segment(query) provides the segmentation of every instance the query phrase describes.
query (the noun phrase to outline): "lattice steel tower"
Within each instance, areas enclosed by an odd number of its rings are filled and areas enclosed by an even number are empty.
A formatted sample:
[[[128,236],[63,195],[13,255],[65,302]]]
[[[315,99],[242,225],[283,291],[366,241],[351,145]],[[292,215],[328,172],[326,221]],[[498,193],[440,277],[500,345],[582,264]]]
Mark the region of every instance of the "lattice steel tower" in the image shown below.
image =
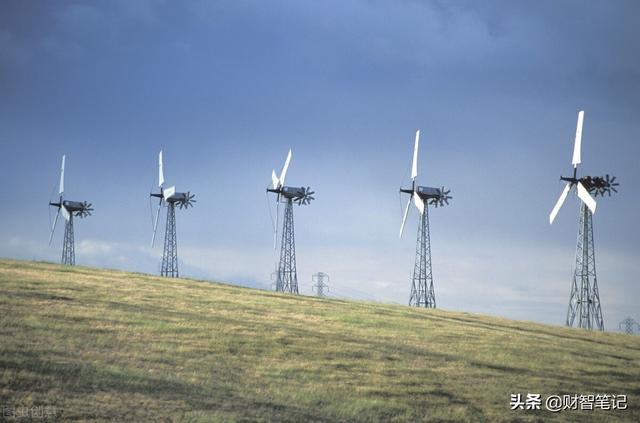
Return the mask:
[[[298,288],[296,262],[295,241],[293,211],[294,202],[298,205],[308,205],[313,198],[314,191],[310,191],[310,187],[294,187],[284,186],[285,179],[292,154],[290,149],[279,178],[272,170],[272,188],[267,188],[267,192],[276,193],[276,220],[274,224],[274,249],[277,245],[277,235],[279,208],[280,201],[285,203],[285,210],[284,214],[280,256],[276,277],[276,291],[298,294]]]
[[[161,276],[170,277],[179,277],[177,244],[175,210],[175,203],[168,203],[167,208],[167,219],[166,223],[164,247],[161,265]]]
[[[575,321],[577,327],[589,329],[597,328],[603,332],[604,326],[597,282],[595,262],[595,253],[593,235],[592,213],[585,204],[581,203],[579,219],[576,259],[566,323],[567,326],[572,327]]]
[[[429,215],[426,205],[425,210],[421,215],[419,219],[415,261],[412,279],[412,284],[409,305],[418,307],[435,308],[436,302],[433,284],[432,268],[431,263],[431,254],[429,224]]]
[[[293,199],[286,199],[281,246],[281,250],[276,282],[276,291],[283,292],[288,292],[298,294],[298,288],[295,249],[294,218],[293,220]]]
[[[312,276],[312,282],[316,282],[314,286],[313,284],[312,289],[315,288],[317,297],[326,297],[325,290],[329,291],[329,286],[324,282],[330,280],[329,275],[323,272],[318,272]]]
[[[630,317],[629,317],[620,322],[619,327],[624,333],[629,334],[640,333],[640,324],[636,321]]]
[[[67,265],[75,265],[74,233],[73,224],[73,215],[69,214],[69,218],[65,223],[65,228],[62,253],[62,258],[61,263]]]
[[[581,200],[578,224],[578,232],[575,265],[571,286],[570,299],[566,319],[566,326],[582,328],[589,330],[597,329],[604,332],[604,325],[596,273],[595,254],[592,217],[597,205],[594,197],[617,192],[616,176],[593,177],[589,176],[578,178],[577,173],[578,166],[581,162],[581,143],[584,112],[579,111],[572,162],[573,166],[573,176],[559,178],[567,183],[564,189],[549,216],[550,224],[554,221],[570,190],[575,187],[576,194]]]
[[[443,187],[435,188],[416,185],[418,152],[420,131],[418,130],[415,138],[411,176],[412,182],[411,189],[400,189],[400,192],[410,194],[403,216],[400,231],[400,238],[402,235],[412,200],[420,214],[416,246],[416,251],[409,304],[410,306],[430,308],[436,308],[436,302],[433,283],[428,207],[429,203],[435,207],[447,205],[451,198],[450,191]]]
[[[183,209],[193,206],[196,200],[194,199],[195,195],[188,192],[184,193],[180,192],[176,192],[175,186],[164,189],[164,180],[162,151],[159,152],[159,162],[158,185],[160,189],[160,193],[151,193],[149,197],[154,197],[159,198],[155,219],[153,222],[153,232],[151,246],[153,247],[155,240],[158,223],[162,206],[165,205],[167,209],[167,217],[165,229],[165,234],[164,245],[160,275],[166,277],[179,277],[177,238],[175,210],[177,206]]]
[[[73,219],[75,215],[81,218],[90,216],[93,209],[91,204],[85,201],[84,202],[64,200],[64,182],[65,160],[65,155],[63,155],[62,160],[58,193],[59,197],[57,202],[49,201],[49,206],[57,207],[57,211],[55,217],[50,234],[49,244],[51,244],[59,215],[62,214],[65,221],[65,229],[63,243],[61,263],[64,265],[75,265],[74,230]]]

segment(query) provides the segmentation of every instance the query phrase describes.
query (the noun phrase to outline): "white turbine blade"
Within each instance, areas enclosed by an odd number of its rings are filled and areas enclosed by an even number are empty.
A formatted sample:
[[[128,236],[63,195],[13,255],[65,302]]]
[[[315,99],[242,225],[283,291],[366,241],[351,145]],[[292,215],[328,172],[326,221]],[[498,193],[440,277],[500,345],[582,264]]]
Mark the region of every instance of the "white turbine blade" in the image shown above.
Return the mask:
[[[278,188],[279,180],[275,172],[275,170],[272,170],[272,176],[271,174],[272,179],[273,189],[277,189]]]
[[[400,230],[399,235],[400,239],[402,237],[405,224],[407,218],[411,203],[411,196],[408,201],[404,212]]]
[[[591,196],[585,187],[579,182],[577,184],[577,192],[578,196],[587,206],[591,211],[593,215],[594,212],[595,214],[596,208],[596,201]]]
[[[66,221],[69,221],[71,216],[69,212],[68,212],[64,206],[65,205],[61,205],[60,210],[62,214]]]
[[[417,170],[417,161],[419,145],[420,130],[417,130],[415,139],[413,157],[411,179],[415,179],[418,173]]]
[[[569,192],[571,185],[570,183],[567,183],[560,196],[549,216],[549,223],[552,224],[555,219],[567,196]]]
[[[171,186],[163,191],[164,197],[165,200],[170,198],[175,194],[176,190],[175,186]]]
[[[153,248],[155,240],[158,222],[161,209],[161,200],[160,203],[158,205],[156,216],[154,223],[152,239],[151,246]]]
[[[423,214],[425,209],[425,205],[424,201],[420,198],[418,194],[414,192],[414,193],[413,197],[415,206],[417,207],[421,215]]]
[[[577,124],[575,140],[574,145],[574,149],[572,163],[576,168],[581,162],[581,145],[582,131],[584,115],[584,111],[580,111],[578,115],[578,119]]]
[[[292,153],[291,149],[290,149],[281,173],[279,180],[279,184],[282,186],[284,185],[285,181],[286,174],[291,160],[292,154]]]
[[[52,240],[56,226],[58,218],[60,213],[60,209],[58,209],[58,210],[55,217],[51,231],[49,241],[49,245],[51,245]]]
[[[65,155],[63,155],[62,158],[61,171],[60,175],[59,190],[59,194],[63,194],[64,190],[64,180],[65,160]]]
[[[165,180],[164,181],[163,164],[163,155],[162,150],[160,150],[159,155],[159,172],[158,185],[160,188],[164,184]]]

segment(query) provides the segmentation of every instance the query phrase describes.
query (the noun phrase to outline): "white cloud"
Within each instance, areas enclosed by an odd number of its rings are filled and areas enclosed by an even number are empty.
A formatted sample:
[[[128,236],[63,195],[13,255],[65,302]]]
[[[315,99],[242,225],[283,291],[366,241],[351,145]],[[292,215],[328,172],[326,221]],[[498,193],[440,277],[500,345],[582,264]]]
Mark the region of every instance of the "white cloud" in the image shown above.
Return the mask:
[[[117,244],[103,242],[99,241],[91,240],[81,240],[76,247],[76,253],[83,256],[88,257],[102,256],[112,254],[114,250],[118,250]]]

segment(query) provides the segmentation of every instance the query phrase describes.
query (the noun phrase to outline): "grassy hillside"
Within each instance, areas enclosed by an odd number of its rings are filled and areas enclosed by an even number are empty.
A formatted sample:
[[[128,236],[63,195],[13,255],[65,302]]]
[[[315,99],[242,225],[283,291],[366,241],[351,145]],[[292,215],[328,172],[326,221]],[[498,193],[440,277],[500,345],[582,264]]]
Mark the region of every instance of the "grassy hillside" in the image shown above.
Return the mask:
[[[416,310],[408,307],[292,296],[190,280],[170,280],[148,275],[0,259],[0,407],[54,406],[63,409],[62,420],[119,421],[590,421],[640,421],[640,336],[588,332],[440,310]],[[539,394],[628,394],[627,411],[510,411],[510,393]]]

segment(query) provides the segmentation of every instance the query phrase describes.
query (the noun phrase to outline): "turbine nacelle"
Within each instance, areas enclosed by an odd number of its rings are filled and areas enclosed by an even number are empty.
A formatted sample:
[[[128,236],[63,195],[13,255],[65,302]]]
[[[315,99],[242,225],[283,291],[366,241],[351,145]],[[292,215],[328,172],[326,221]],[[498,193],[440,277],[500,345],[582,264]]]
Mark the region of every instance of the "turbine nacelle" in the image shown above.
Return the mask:
[[[178,206],[182,209],[183,208],[193,207],[193,203],[197,201],[194,199],[195,195],[188,192],[184,193],[180,192],[175,192],[172,196],[164,200],[168,203],[172,203]]]
[[[419,186],[415,188],[415,193],[420,196],[423,200],[438,199],[442,196],[443,191],[439,188],[428,187],[424,186]]]
[[[299,205],[305,205],[310,203],[314,199],[313,195],[315,192],[310,190],[310,187],[296,187],[284,186],[277,189],[268,189],[269,192],[278,193],[278,201],[282,201],[282,199],[290,199],[294,201],[298,202]]]
[[[607,193],[610,197],[612,192],[617,193],[616,187],[620,185],[616,181],[616,176],[611,177],[608,174],[603,177],[599,176],[595,177],[587,176],[580,178],[581,184],[585,187],[587,191],[595,196],[603,196]]]
[[[85,201],[84,202],[65,200],[61,200],[57,203],[51,202],[48,204],[51,206],[58,207],[63,215],[67,220],[71,215],[83,218],[91,215],[93,210],[92,204]]]
[[[151,193],[150,196],[155,197],[160,199],[160,202],[164,201],[167,203],[175,203],[178,205],[182,203],[186,204],[197,201],[193,199],[195,195],[188,192],[177,192],[174,186],[164,189],[162,187],[159,193]]]
[[[73,213],[77,213],[88,214],[92,211],[91,204],[85,201],[83,202],[64,200],[63,205],[68,212]]]

